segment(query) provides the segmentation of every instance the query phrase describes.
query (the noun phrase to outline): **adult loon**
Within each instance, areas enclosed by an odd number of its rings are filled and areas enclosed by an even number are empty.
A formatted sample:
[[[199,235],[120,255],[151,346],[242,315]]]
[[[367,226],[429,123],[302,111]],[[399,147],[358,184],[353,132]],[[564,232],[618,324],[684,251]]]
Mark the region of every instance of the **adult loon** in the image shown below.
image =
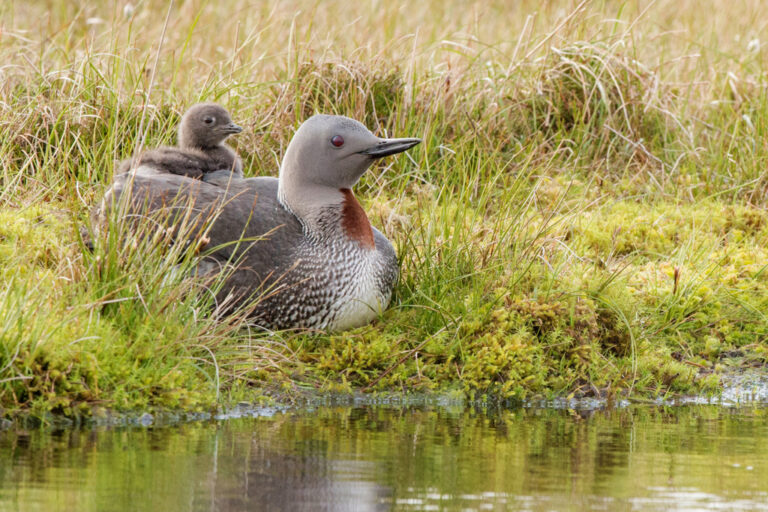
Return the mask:
[[[209,221],[204,236],[210,251],[198,264],[198,275],[210,276],[230,266],[218,299],[240,304],[256,299],[251,314],[257,324],[269,329],[308,328],[336,331],[363,325],[373,320],[388,306],[398,274],[397,259],[392,245],[383,234],[373,227],[351,189],[375,159],[402,152],[422,142],[415,138],[388,139],[376,137],[363,124],[343,116],[315,115],[301,125],[288,146],[277,178],[263,177],[233,180],[225,171],[216,172],[205,182],[143,166],[130,173],[119,175],[105,197],[102,211],[130,189],[129,213],[174,214],[176,219],[192,211],[202,221]]]

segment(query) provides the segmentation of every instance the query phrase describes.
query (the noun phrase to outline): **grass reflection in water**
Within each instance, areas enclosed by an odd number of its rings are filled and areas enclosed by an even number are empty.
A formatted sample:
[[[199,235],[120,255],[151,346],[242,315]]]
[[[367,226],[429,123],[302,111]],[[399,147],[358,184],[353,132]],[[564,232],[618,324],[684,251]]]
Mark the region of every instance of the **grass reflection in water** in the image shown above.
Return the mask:
[[[486,410],[467,408],[326,408],[261,418],[187,424],[175,427],[53,432],[11,431],[0,433],[0,510],[295,510],[450,510],[481,509],[580,510],[586,508],[617,510],[713,509],[768,510],[767,408],[733,409],[710,406],[655,408],[646,406],[590,413],[547,409]]]

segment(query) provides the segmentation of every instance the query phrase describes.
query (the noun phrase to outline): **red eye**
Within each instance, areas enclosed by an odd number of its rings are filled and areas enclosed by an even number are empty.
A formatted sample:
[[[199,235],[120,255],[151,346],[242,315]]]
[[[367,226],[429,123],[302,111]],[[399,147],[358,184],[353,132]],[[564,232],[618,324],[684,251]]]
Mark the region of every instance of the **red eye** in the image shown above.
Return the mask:
[[[339,147],[343,146],[344,142],[344,141],[343,137],[339,135],[336,135],[332,137],[331,142],[335,147]]]

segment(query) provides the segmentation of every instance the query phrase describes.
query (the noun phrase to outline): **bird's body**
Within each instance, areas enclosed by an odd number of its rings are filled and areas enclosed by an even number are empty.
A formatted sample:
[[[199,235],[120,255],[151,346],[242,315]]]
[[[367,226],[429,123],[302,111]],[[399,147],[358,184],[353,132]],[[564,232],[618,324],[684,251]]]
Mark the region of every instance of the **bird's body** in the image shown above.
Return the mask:
[[[131,175],[118,176],[110,193],[113,197],[122,195],[127,187],[131,187],[133,204],[147,205],[151,212],[162,212],[170,202],[185,205],[183,211],[195,211],[204,219],[212,219],[205,235],[210,252],[198,262],[198,275],[215,275],[227,266],[234,266],[219,293],[219,299],[234,298],[237,304],[255,299],[252,315],[258,324],[267,328],[309,328],[340,330],[369,323],[387,307],[399,271],[393,247],[383,234],[372,227],[363,209],[350,189],[375,158],[402,151],[418,143],[418,139],[379,139],[357,122],[338,116],[315,116],[299,128],[286,153],[279,179],[265,177],[226,181],[225,173],[213,173],[209,183],[141,167]],[[345,153],[336,145],[341,137],[342,132],[351,147]],[[324,147],[333,140],[333,149]]]
[[[242,161],[234,150],[225,144],[226,137],[241,132],[242,128],[232,122],[228,113],[224,108],[215,104],[203,103],[192,106],[183,116],[178,131],[178,145],[174,147],[165,146],[145,151],[135,158],[122,161],[114,175],[120,175],[141,165],[163,172],[204,180],[210,173],[223,170],[228,171],[236,178],[243,178]]]

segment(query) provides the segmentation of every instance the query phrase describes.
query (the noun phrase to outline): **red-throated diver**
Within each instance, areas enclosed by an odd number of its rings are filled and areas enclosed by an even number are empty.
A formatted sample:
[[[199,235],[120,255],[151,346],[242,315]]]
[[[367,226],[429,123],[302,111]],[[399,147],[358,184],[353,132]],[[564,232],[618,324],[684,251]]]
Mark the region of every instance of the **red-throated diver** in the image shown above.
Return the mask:
[[[208,173],[223,170],[229,171],[234,177],[243,178],[242,165],[239,156],[223,142],[231,135],[242,132],[242,128],[233,122],[227,110],[219,105],[211,103],[200,103],[192,106],[183,116],[179,126],[177,147],[162,147],[144,151],[135,159],[127,159],[120,163],[115,174],[122,174],[141,165],[169,173],[205,180]]]
[[[375,159],[405,151],[419,143],[420,138],[385,139],[375,136],[361,123],[342,116],[315,115],[300,126],[286,150],[278,178],[262,177],[228,181],[226,186],[203,182],[141,166],[135,172],[118,176],[102,203],[107,206],[127,189],[131,190],[131,214],[140,210],[161,213],[173,197],[176,204],[212,220],[206,235],[213,252],[201,260],[197,273],[211,275],[227,264],[236,265],[219,294],[219,298],[234,297],[237,303],[261,295],[251,314],[257,323],[267,329],[310,328],[341,330],[369,323],[388,305],[398,274],[396,255],[391,244],[381,232],[373,228],[351,189]]]

